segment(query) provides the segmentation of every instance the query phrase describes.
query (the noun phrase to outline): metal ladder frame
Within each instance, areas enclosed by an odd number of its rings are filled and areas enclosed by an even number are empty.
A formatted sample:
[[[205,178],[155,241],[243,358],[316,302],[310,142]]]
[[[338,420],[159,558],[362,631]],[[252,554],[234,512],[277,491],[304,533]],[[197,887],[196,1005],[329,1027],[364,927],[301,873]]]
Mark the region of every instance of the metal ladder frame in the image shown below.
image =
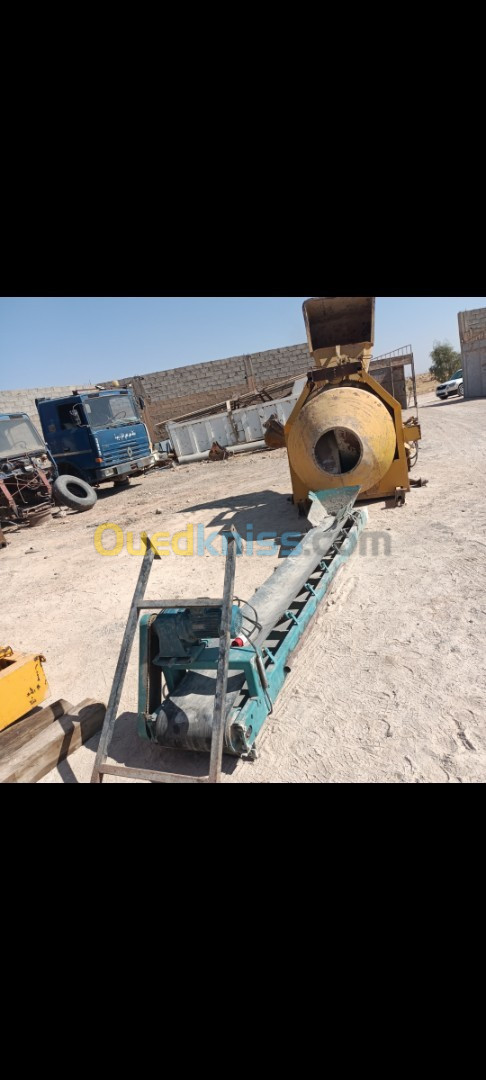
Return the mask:
[[[147,547],[133,597],[121,647],[91,779],[92,784],[101,784],[105,775],[109,775],[160,783],[220,783],[221,779],[229,657],[231,638],[231,620],[239,536],[233,526],[223,534],[227,540],[227,550],[224,581],[223,600],[191,599],[172,599],[160,601],[145,601],[144,597],[154,559],[161,558],[147,536]],[[197,777],[107,764],[108,753],[113,734],[123,687],[141,612],[171,608],[173,607],[222,606],[222,616],[213,718],[209,773],[207,777]]]

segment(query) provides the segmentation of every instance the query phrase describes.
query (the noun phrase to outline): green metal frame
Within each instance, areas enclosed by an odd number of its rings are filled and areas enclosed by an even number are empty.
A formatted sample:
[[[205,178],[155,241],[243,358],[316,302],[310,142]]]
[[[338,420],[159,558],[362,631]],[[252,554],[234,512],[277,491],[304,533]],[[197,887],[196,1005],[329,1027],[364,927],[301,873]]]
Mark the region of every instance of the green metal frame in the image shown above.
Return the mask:
[[[225,751],[241,756],[251,754],[256,739],[282,688],[288,673],[287,663],[339,570],[356,548],[359,537],[367,522],[367,510],[354,510],[343,526],[342,533],[329,553],[319,564],[299,595],[274,629],[261,649],[250,646],[229,649],[229,669],[245,673],[245,687],[226,724],[225,737]],[[162,702],[162,674],[169,695],[175,691],[188,671],[216,671],[218,664],[218,649],[212,640],[201,641],[192,651],[190,659],[175,659],[161,666],[154,664],[153,658],[158,650],[158,643],[152,629],[155,615],[145,615],[140,622],[139,708],[138,732],[141,737],[151,740],[155,737],[155,712]],[[263,665],[267,686],[262,682],[257,657]]]

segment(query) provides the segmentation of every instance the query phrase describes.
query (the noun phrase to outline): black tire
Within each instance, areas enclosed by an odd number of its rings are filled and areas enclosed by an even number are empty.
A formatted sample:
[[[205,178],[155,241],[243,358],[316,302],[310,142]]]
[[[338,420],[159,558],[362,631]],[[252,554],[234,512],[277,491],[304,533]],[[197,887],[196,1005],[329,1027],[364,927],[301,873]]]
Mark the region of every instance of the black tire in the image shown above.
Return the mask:
[[[80,478],[67,475],[62,475],[53,483],[53,493],[56,503],[81,512],[91,509],[97,503],[97,495],[93,488]]]
[[[130,486],[130,476],[116,479],[113,482],[115,488],[126,487]]]
[[[464,387],[463,385],[459,387],[457,392],[459,397],[464,397]]]

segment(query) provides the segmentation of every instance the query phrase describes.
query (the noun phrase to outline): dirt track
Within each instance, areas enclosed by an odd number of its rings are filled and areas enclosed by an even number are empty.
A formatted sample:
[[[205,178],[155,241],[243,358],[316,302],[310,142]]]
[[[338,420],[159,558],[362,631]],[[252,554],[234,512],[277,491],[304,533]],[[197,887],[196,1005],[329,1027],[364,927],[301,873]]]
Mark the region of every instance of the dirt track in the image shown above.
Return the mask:
[[[341,573],[329,600],[319,610],[272,715],[259,740],[259,758],[255,764],[226,761],[226,783],[370,783],[483,782],[486,777],[486,728],[484,650],[486,623],[486,401],[438,403],[429,395],[419,401],[424,437],[416,474],[429,478],[429,487],[411,492],[404,508],[390,510],[381,503],[371,505],[369,529],[388,534],[392,553],[375,557],[365,544]],[[9,547],[0,554],[2,613],[0,643],[44,654],[52,699],[62,696],[76,703],[88,695],[107,700],[140,560],[123,552],[116,557],[103,557],[94,550],[95,526],[111,520],[124,530],[175,533],[191,523],[217,529],[230,520],[243,532],[251,521],[257,531],[273,528],[279,533],[300,528],[295,511],[286,498],[290,489],[285,451],[236,458],[228,463],[198,465],[152,474],[125,492],[105,491],[93,511],[81,516],[68,514],[32,531],[7,532]],[[204,772],[206,762],[195,754],[182,757],[142,743],[136,735],[137,657],[134,649],[111,757],[119,763]],[[149,591],[153,595],[220,595],[224,563],[211,555],[182,558],[172,554],[155,564]],[[94,739],[41,782],[89,782],[96,745]],[[246,597],[279,565],[275,556],[238,559],[237,594]]]

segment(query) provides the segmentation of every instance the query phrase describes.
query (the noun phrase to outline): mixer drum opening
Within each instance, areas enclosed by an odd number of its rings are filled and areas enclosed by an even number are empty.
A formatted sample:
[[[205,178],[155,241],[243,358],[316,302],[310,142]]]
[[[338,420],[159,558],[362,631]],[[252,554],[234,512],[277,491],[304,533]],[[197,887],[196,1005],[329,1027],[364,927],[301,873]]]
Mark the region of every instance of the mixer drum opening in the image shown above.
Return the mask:
[[[363,447],[359,438],[349,428],[337,427],[322,434],[315,447],[315,458],[318,466],[327,473],[334,475],[342,475],[352,472],[360,463],[363,456]]]
[[[390,470],[395,457],[397,442],[394,418],[380,396],[364,388],[362,384],[357,383],[329,387],[320,392],[310,394],[300,409],[288,423],[286,431],[288,455],[294,481],[298,485],[299,499],[307,497],[308,492],[343,487],[350,483],[360,487],[362,493],[372,490]]]

